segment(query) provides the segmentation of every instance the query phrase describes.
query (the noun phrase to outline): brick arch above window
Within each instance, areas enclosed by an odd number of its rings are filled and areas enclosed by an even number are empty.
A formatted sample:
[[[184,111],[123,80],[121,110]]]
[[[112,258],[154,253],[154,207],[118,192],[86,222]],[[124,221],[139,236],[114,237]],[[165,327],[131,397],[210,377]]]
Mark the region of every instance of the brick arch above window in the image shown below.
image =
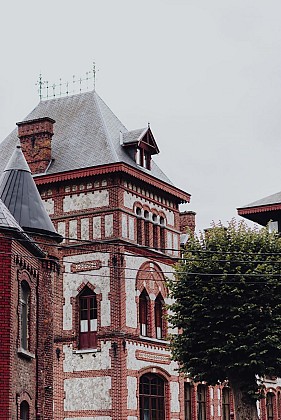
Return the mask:
[[[144,286],[149,294],[153,294],[157,296],[160,292],[164,300],[167,296],[167,288],[165,282],[165,278],[163,273],[160,267],[156,263],[147,261],[140,266],[137,274],[136,283],[136,288],[139,292],[143,291]]]
[[[163,380],[168,383],[171,379],[171,374],[167,371],[161,367],[157,366],[148,366],[150,367],[145,367],[139,370],[138,373],[138,378],[139,378],[144,375],[149,374],[154,374],[159,376],[162,377]]]
[[[86,287],[90,289],[93,293],[98,294],[99,294],[100,291],[99,288],[89,282],[85,283],[84,282],[80,284],[80,285],[77,289],[77,296],[79,296],[83,291]]]

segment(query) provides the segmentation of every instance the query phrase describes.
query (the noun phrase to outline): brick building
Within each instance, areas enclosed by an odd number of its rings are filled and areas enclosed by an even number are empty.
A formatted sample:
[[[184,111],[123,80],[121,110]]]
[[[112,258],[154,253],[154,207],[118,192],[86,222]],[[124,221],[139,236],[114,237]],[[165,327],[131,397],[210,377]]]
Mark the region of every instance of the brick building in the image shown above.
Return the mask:
[[[179,205],[190,201],[190,195],[174,186],[152,159],[159,149],[150,127],[128,131],[94,91],[81,94],[39,102],[37,106],[0,145],[0,169],[16,170],[15,165],[6,165],[16,144],[20,144],[48,213],[57,231],[64,239],[61,244],[48,243],[57,238],[51,228],[42,227],[35,237],[39,246],[48,246],[53,253],[58,252],[61,272],[45,283],[45,290],[51,291],[46,322],[52,330],[53,349],[43,372],[53,372],[53,382],[43,387],[40,403],[43,407],[47,393],[53,398],[53,417],[42,409],[37,409],[38,419],[75,420],[109,420],[113,419],[142,420],[228,420],[233,410],[231,395],[227,387],[208,387],[204,384],[194,384],[179,376],[176,363],[171,361],[167,337],[171,331],[165,317],[166,307],[170,302],[165,283],[165,277],[173,278],[172,266],[179,256],[180,243],[186,242],[186,227],[195,230],[195,213],[190,211],[180,214]],[[38,360],[44,352],[46,339],[38,343]],[[5,190],[3,186],[0,195],[4,201]],[[33,203],[27,205],[32,211]],[[7,184],[7,170],[4,178]],[[34,409],[29,418],[33,418]]]
[[[25,420],[39,418],[52,418],[53,405],[53,285],[58,275],[57,244],[61,239],[55,231],[51,221],[44,207],[32,176],[20,149],[16,149],[4,172],[0,182],[0,194],[7,205],[0,199],[0,312],[1,316],[0,365],[0,382],[1,386],[0,409],[0,418],[13,420],[20,419]],[[25,205],[28,200],[33,203],[33,209]],[[41,242],[37,243],[39,235]]]
[[[263,198],[251,203],[237,209],[239,215],[262,226],[267,226],[272,231],[281,232],[281,192]],[[267,377],[264,382],[266,398],[260,401],[261,419],[273,419],[273,420],[281,418],[281,378],[272,377],[274,378]]]

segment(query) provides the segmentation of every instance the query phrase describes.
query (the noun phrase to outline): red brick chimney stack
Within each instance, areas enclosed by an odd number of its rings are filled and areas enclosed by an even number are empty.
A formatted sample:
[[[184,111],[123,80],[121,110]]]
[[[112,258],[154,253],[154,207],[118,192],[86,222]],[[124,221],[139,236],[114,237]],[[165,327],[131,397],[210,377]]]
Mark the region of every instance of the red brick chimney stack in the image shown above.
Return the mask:
[[[18,134],[23,152],[32,173],[37,174],[45,172],[51,161],[51,145],[52,141],[54,120],[48,117],[41,118],[17,123],[18,129]]]
[[[180,213],[180,230],[182,233],[186,233],[187,229],[190,229],[194,234],[195,228],[195,219],[196,213],[192,211],[186,211]]]

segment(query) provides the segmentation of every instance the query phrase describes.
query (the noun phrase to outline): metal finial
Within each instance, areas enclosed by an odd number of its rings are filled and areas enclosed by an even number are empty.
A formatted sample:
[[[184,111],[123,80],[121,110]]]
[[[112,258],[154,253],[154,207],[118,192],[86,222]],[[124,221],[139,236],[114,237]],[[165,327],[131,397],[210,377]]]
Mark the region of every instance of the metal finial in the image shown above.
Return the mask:
[[[56,95],[56,85],[54,84],[52,86],[53,92],[53,96],[55,99]]]
[[[37,82],[36,81],[36,86],[38,86],[38,90],[40,102],[42,99],[42,90],[44,82],[42,80],[42,75],[40,72],[39,77],[39,78]]]
[[[62,79],[60,77],[59,81],[60,80],[59,86],[60,90],[60,97],[62,94],[62,89],[61,91],[62,85],[62,81],[61,83]]]
[[[93,68],[92,72],[93,74],[93,78],[94,90],[95,92],[96,82],[96,73],[100,70],[96,69],[96,64],[97,63],[93,62]]]
[[[150,122],[148,122],[148,128],[150,128]]]
[[[75,79],[75,75],[73,75],[72,78],[73,90],[73,94],[75,94],[75,81],[76,83]]]

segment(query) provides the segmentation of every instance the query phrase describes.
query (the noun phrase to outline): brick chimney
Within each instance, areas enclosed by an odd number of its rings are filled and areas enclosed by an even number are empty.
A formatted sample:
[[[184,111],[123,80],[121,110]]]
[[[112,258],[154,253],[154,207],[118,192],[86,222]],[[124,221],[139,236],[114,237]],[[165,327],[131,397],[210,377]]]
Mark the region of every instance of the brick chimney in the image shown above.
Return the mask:
[[[33,174],[37,174],[45,172],[51,161],[51,145],[52,141],[54,120],[48,117],[31,120],[17,123],[18,129],[18,136],[20,140],[22,150],[32,173]]]
[[[195,228],[195,219],[196,213],[192,211],[186,211],[180,213],[180,232],[185,233],[186,233],[187,229],[190,229],[194,234]]]

